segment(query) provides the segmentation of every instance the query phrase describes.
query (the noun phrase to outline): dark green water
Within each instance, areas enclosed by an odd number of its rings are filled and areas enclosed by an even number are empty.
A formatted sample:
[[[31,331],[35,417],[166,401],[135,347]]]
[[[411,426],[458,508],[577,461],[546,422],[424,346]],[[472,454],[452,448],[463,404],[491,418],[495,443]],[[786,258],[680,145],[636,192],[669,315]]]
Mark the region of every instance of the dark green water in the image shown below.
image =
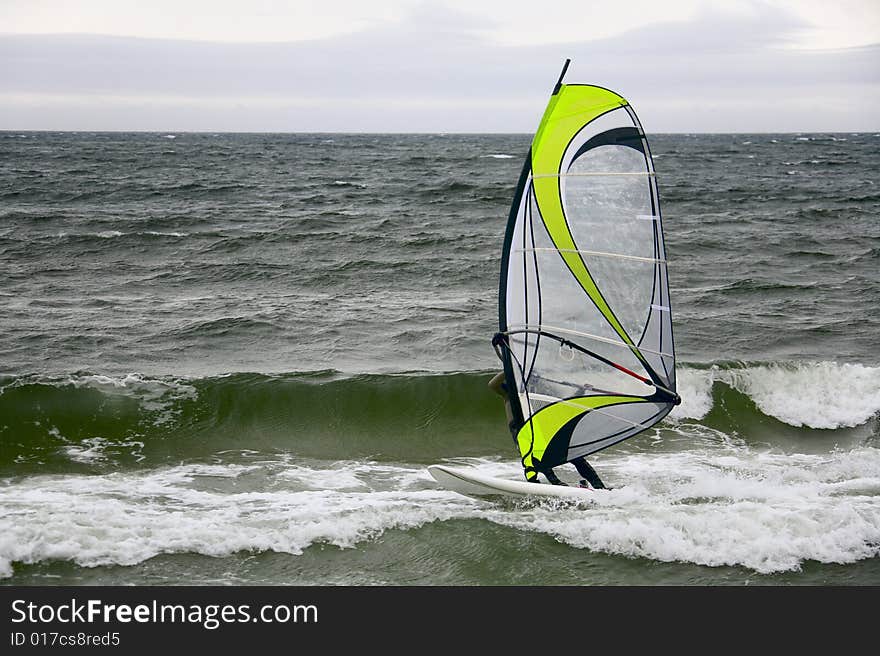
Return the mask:
[[[518,477],[518,464],[497,399],[485,387],[497,363],[489,342],[495,328],[500,242],[513,189],[530,137],[523,135],[350,135],[62,134],[0,133],[0,440],[0,572],[5,583],[36,584],[626,584],[880,584],[880,365],[876,353],[880,313],[880,194],[875,173],[880,135],[657,135],[652,140],[665,223],[683,404],[659,427],[590,459],[613,489],[589,507],[484,504],[437,488],[424,469],[436,461],[460,462],[495,475]]]

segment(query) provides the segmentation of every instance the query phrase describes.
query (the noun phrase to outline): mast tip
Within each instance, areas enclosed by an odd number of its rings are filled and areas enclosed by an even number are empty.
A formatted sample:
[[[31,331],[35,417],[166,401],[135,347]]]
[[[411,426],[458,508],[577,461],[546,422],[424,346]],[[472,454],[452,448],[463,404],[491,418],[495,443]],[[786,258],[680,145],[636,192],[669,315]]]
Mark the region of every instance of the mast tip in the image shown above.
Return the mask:
[[[563,79],[571,61],[571,58],[566,58],[561,72],[557,82],[554,88],[552,95],[556,95],[560,91],[562,84]]]

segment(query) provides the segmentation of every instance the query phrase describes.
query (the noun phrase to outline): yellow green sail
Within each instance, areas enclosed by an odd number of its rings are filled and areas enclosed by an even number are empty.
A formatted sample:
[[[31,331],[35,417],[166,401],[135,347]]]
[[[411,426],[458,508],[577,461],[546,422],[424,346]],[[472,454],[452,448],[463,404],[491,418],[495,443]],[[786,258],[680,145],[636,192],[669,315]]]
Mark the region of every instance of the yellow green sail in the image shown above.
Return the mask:
[[[517,188],[504,240],[499,303],[499,336],[508,392],[519,428],[516,438],[527,474],[594,452],[640,433],[662,419],[679,400],[675,388],[675,362],[666,260],[656,180],[647,141],[633,109],[621,95],[599,86],[563,84],[560,78],[537,130]]]

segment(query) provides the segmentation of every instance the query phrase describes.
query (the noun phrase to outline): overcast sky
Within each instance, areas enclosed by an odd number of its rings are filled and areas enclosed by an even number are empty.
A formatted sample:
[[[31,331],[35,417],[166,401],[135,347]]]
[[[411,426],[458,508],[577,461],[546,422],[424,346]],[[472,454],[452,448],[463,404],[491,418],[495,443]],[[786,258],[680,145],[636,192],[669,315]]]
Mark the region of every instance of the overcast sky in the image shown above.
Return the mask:
[[[519,2],[515,0],[391,0],[370,2],[347,0],[0,0],[0,129],[214,131],[533,132],[565,57],[574,59],[565,81],[600,84],[629,98],[649,132],[880,131],[880,0],[774,0],[752,1],[656,0]]]

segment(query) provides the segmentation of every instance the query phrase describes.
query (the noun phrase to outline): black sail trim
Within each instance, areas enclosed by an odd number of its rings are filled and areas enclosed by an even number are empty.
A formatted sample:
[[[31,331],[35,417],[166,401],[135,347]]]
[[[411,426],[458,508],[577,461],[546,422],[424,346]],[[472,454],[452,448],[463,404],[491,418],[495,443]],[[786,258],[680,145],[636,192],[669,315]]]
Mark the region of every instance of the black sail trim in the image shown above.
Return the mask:
[[[516,188],[508,217],[502,251],[501,270],[499,290],[499,331],[504,332],[507,326],[507,287],[509,271],[509,260],[512,249],[512,243],[523,195],[530,178],[531,170],[532,151],[531,146],[527,153]],[[521,426],[525,422],[517,394],[516,383],[510,349],[500,349],[505,377],[505,385],[511,408],[513,419],[517,426]]]
[[[637,127],[617,127],[601,132],[591,138],[582,145],[575,154],[572,159],[572,163],[585,152],[594,148],[606,145],[612,145],[630,147],[644,154],[643,142],[643,134]]]

